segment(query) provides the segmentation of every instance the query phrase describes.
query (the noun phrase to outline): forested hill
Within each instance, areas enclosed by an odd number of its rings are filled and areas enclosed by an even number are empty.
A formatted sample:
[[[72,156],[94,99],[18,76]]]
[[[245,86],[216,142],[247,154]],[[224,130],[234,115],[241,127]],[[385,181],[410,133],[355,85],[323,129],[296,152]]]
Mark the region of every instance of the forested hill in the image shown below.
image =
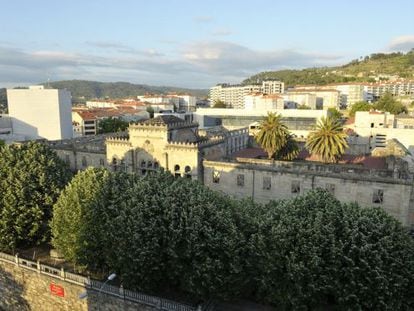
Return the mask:
[[[165,94],[170,92],[183,93],[188,93],[196,96],[203,97],[208,96],[208,90],[204,89],[191,89],[163,86],[153,86],[129,83],[127,82],[103,82],[80,80],[68,80],[66,81],[60,81],[45,83],[40,83],[44,85],[48,85],[52,88],[67,89],[71,92],[74,101],[97,98],[103,98],[107,97],[113,99],[129,97],[133,97],[147,93]],[[6,89],[0,89],[0,108],[6,104]]]
[[[336,67],[329,67],[311,68],[300,70],[285,70],[261,72],[243,81],[243,84],[258,83],[264,80],[276,79],[284,82],[286,86],[292,86],[298,84],[322,84],[345,82],[369,82],[374,81],[372,77],[380,74],[389,75],[397,75],[403,78],[410,78],[414,79],[414,49],[407,53],[392,53],[386,54],[382,53],[378,53],[356,59],[345,65]]]

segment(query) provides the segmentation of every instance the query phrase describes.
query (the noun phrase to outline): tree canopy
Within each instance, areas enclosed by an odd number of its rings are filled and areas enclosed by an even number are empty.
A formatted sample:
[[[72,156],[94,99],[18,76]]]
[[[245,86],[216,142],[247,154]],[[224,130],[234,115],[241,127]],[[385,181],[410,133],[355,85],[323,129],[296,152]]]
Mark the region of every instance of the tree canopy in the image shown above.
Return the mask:
[[[289,132],[285,124],[281,120],[281,116],[275,113],[269,112],[267,116],[260,122],[259,129],[255,136],[257,143],[266,151],[268,155],[268,159],[277,158],[275,159],[291,160],[295,158],[299,153],[299,149],[291,134]]]
[[[342,126],[339,120],[331,117],[326,118],[322,118],[317,122],[316,130],[310,133],[307,138],[306,144],[306,148],[313,154],[317,155],[323,162],[328,163],[334,163],[345,153],[345,149],[349,147],[346,139],[347,135],[343,130]]]
[[[374,104],[374,108],[381,111],[385,111],[397,115],[401,113],[407,113],[407,108],[401,103],[396,100],[390,93],[386,93]]]
[[[214,99],[213,108],[225,108],[227,107],[224,101],[216,99],[215,101]]]
[[[110,133],[124,131],[128,128],[129,123],[128,122],[118,118],[114,118],[110,117],[109,118],[102,120],[98,122],[98,133],[102,134],[103,133]]]
[[[359,101],[361,102],[357,102],[352,105],[349,111],[349,115],[352,117],[356,115],[354,114],[358,111],[369,111],[375,107],[371,104],[365,101]]]
[[[0,249],[11,250],[20,246],[37,244],[48,240],[50,236],[48,223],[52,215],[52,207],[59,195],[61,190],[70,179],[71,174],[67,165],[57,157],[56,153],[44,144],[34,143],[29,143],[18,146],[14,145],[0,147]]]
[[[283,310],[308,309],[328,305],[343,309],[368,310],[408,310],[414,306],[414,242],[399,222],[378,208],[362,208],[355,204],[342,204],[326,191],[318,189],[291,200],[273,201],[265,205],[255,203],[250,200],[238,201],[208,189],[197,182],[182,178],[175,178],[169,173],[157,172],[141,177],[120,172],[108,172],[91,168],[78,174],[66,188],[54,208],[54,217],[52,222],[53,244],[67,256],[88,267],[116,271],[125,287],[155,292],[174,289],[203,299],[214,298],[237,299],[241,297],[275,305]],[[85,191],[84,185],[90,186],[92,191]]]

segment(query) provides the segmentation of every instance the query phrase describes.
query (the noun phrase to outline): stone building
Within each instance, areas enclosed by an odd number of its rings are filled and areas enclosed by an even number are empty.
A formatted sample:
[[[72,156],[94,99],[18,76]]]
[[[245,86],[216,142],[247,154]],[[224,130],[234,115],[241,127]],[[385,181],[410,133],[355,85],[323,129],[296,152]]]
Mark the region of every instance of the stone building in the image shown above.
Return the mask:
[[[261,159],[259,154],[241,157],[240,154],[248,150],[249,140],[247,127],[231,131],[221,128],[199,130],[197,123],[187,121],[171,115],[161,115],[153,119],[129,125],[129,132],[110,137],[106,136],[84,137],[80,139],[55,142],[50,143],[61,158],[69,164],[73,170],[85,169],[87,166],[104,167],[114,171],[134,172],[140,175],[144,175],[159,168],[163,168],[175,175],[198,180],[210,188],[238,198],[251,198],[259,202],[266,202],[270,200],[291,198],[316,188],[324,188],[331,192],[335,197],[344,202],[357,202],[362,206],[373,206],[382,208],[399,220],[407,227],[414,228],[414,199],[413,174],[404,158],[386,157],[369,158],[374,165],[370,165],[364,162],[353,162],[349,164],[325,164],[306,160],[292,161],[272,161]]]

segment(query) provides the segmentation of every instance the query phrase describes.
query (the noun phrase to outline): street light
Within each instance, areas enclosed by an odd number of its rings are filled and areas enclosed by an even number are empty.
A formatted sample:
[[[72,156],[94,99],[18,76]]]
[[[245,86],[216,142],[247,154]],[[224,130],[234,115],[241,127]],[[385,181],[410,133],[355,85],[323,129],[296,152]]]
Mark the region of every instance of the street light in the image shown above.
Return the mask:
[[[108,281],[111,281],[115,279],[117,275],[114,273],[113,273],[109,275],[104,283],[103,283],[98,291],[98,298],[99,298],[102,291],[102,290]],[[88,295],[87,291],[84,291],[78,296],[80,300],[87,298],[88,296]],[[98,305],[99,307],[99,304]]]

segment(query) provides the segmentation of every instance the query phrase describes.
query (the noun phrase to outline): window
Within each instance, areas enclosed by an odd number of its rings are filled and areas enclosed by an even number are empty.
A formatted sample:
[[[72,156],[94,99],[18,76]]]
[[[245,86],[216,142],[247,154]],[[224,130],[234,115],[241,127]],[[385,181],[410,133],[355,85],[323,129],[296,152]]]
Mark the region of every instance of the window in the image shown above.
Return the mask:
[[[263,177],[263,189],[266,190],[270,190],[271,188],[271,178],[269,177]]]
[[[175,165],[174,168],[174,172],[175,172],[174,176],[177,177],[181,177],[180,168],[180,166],[179,165]]]
[[[213,183],[219,183],[220,181],[220,172],[218,171],[213,171],[212,177],[213,179]]]
[[[145,175],[147,171],[146,170],[146,161],[144,160],[142,160],[140,164],[141,168],[141,174],[144,175]]]
[[[335,195],[335,184],[326,184],[325,188],[330,194]]]
[[[85,167],[87,166],[87,160],[85,156],[83,156],[82,159],[82,166]]]
[[[100,159],[99,162],[100,166],[104,166],[105,164],[104,159]]]
[[[381,204],[383,203],[384,195],[384,191],[381,189],[375,189],[373,193],[373,195],[372,202],[374,203]]]
[[[190,166],[186,166],[185,169],[185,177],[190,179],[192,178],[191,173],[191,168]]]
[[[245,178],[244,174],[238,174],[237,177],[237,186],[242,187],[244,187],[244,176]]]
[[[291,193],[300,193],[300,181],[292,181],[291,186]]]
[[[159,167],[159,163],[158,162],[154,162],[154,169],[158,169]]]

